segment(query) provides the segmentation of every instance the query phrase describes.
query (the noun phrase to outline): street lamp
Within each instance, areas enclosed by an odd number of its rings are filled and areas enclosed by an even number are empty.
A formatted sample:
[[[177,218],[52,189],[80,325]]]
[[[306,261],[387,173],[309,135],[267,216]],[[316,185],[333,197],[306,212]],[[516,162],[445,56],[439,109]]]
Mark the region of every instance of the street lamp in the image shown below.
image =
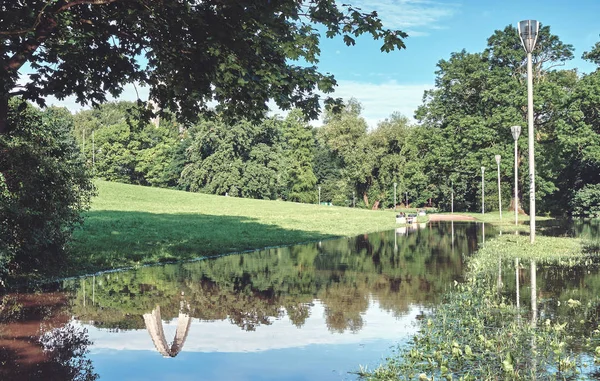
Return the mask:
[[[396,211],[396,192],[397,184],[395,181],[394,186],[394,211]]]
[[[408,197],[407,192],[405,192],[406,206],[407,209],[408,207]]]
[[[482,166],[481,169],[482,194],[482,214],[486,213],[485,212],[485,208],[484,189],[484,177],[485,167]]]
[[[514,147],[514,198],[515,220],[515,225],[518,225],[518,211],[519,207],[518,188],[518,151],[517,142],[521,132],[521,126],[512,126],[511,131],[515,142]]]
[[[500,165],[501,155],[495,155],[495,159],[497,164],[498,186],[499,205],[500,219],[501,221],[502,219],[502,212],[501,195],[500,176]]]
[[[355,191],[353,191],[353,208],[355,208]]]
[[[527,54],[527,82],[528,104],[528,141],[530,189],[529,191],[530,201],[530,242],[534,244],[535,238],[535,172],[534,149],[533,103],[533,91],[532,68],[532,52],[535,46],[539,30],[539,22],[535,20],[525,20],[519,22],[518,29],[522,44]]]

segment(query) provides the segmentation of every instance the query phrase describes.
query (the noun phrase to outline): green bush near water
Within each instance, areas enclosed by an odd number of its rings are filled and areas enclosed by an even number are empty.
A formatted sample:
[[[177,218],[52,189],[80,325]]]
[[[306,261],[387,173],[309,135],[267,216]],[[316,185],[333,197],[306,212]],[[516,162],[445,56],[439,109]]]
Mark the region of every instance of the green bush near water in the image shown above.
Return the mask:
[[[587,301],[584,307],[580,300],[569,299],[564,307],[571,311],[566,315],[549,315],[540,320],[527,309],[519,309],[499,291],[496,277],[499,261],[518,259],[556,266],[589,268],[597,258],[597,250],[587,248],[584,241],[578,239],[537,236],[534,245],[530,244],[528,236],[503,235],[495,239],[487,241],[468,262],[467,281],[454,287],[431,315],[421,323],[421,330],[407,347],[401,348],[382,365],[373,371],[362,369],[360,373],[365,380],[436,380],[440,379],[481,380],[522,380],[589,379],[598,374],[600,361],[600,329],[599,324],[600,298],[596,297]]]

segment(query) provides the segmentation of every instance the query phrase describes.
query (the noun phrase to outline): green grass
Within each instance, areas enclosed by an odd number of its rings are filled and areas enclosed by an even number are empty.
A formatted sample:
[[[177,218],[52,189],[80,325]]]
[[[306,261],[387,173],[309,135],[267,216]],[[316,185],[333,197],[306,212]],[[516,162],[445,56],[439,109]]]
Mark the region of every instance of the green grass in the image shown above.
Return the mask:
[[[164,189],[97,181],[98,196],[93,199],[91,210],[86,214],[84,226],[75,232],[71,250],[70,265],[65,271],[70,275],[138,265],[190,259],[233,252],[340,237],[393,229],[396,225],[394,211],[374,211],[344,207],[324,206],[287,202],[246,199],[193,193]]]

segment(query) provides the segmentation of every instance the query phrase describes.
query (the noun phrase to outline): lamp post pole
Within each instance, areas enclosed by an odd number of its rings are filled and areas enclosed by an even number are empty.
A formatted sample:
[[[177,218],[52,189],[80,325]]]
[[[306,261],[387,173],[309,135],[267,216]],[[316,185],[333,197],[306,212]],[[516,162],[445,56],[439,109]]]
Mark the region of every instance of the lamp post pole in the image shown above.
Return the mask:
[[[453,214],[453,205],[454,197],[453,184],[453,180],[451,183],[451,214]]]
[[[405,192],[406,206],[407,209],[408,207],[408,197],[407,192]]]
[[[395,181],[394,186],[394,211],[396,211],[396,194],[397,184]]]
[[[321,190],[321,186],[318,186],[318,204],[320,205]]]
[[[484,177],[485,167],[482,166],[481,169],[481,180],[482,198],[482,214],[486,213],[485,212],[485,206],[484,187]]]
[[[502,220],[502,210],[501,195],[500,176],[500,167],[501,155],[495,155],[495,159],[497,164],[497,168],[498,186],[499,208],[500,216],[500,220]]]
[[[525,20],[518,23],[518,28],[522,44],[527,54],[527,83],[528,105],[528,136],[529,176],[530,188],[529,192],[530,202],[530,242],[534,244],[535,238],[535,172],[534,149],[533,103],[533,90],[532,67],[532,52],[534,49],[539,29],[539,23],[535,20]]]
[[[511,131],[515,142],[514,147],[514,198],[515,220],[515,225],[518,225],[518,211],[519,207],[518,188],[518,148],[517,144],[521,131],[521,126],[512,126]]]
[[[353,208],[355,208],[355,191],[353,191]]]

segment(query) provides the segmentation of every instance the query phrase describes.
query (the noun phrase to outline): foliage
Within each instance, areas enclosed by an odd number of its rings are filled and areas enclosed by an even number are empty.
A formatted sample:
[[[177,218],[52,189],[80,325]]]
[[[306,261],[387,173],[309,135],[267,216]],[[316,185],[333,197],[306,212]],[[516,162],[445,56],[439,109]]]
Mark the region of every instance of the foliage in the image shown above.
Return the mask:
[[[42,112],[27,103],[14,99],[11,103],[11,110],[9,114],[9,123],[14,126],[9,134],[0,136],[0,171],[1,175],[0,190],[0,256],[10,271],[38,270],[42,267],[62,260],[66,243],[70,237],[73,229],[81,223],[80,212],[86,209],[94,190],[84,166],[78,149],[72,137],[71,132],[73,122],[70,113],[64,109],[50,108]]]
[[[576,192],[571,205],[573,215],[583,217],[600,217],[600,184],[596,184],[592,185],[590,184],[585,186],[580,190]]]
[[[575,352],[567,344],[573,342],[567,327],[570,323],[547,319],[541,323],[527,321],[510,302],[499,296],[484,279],[465,284],[459,284],[445,296],[444,301],[421,325],[422,329],[408,348],[400,349],[398,354],[390,359],[383,365],[371,372],[362,371],[364,380],[431,380],[435,379],[488,380],[498,379],[529,380],[579,379],[582,363],[593,366],[593,360]],[[600,331],[596,330],[591,335],[597,342]]]
[[[43,96],[54,95],[60,98],[73,94],[79,103],[104,103],[108,91],[113,97],[121,93],[125,84],[136,82],[150,87],[151,98],[156,99],[161,109],[174,109],[183,117],[194,117],[213,100],[218,101],[217,111],[226,111],[229,116],[261,117],[267,108],[266,103],[271,98],[283,109],[300,108],[311,118],[316,118],[320,105],[317,89],[328,94],[336,84],[332,75],[320,73],[317,68],[320,36],[323,31],[328,39],[340,35],[347,45],[355,45],[355,37],[366,34],[382,41],[381,50],[387,52],[405,47],[402,39],[407,36],[403,31],[385,29],[375,12],[363,12],[358,8],[332,1],[281,1],[259,2],[247,0],[230,2],[212,0],[199,3],[191,0],[163,3],[122,0],[44,1],[30,0],[22,2],[3,0],[2,66],[0,70],[1,100],[16,94],[43,104]],[[27,83],[13,91],[18,79],[18,70],[27,62],[32,70]],[[6,131],[5,123],[0,123],[0,134]],[[139,63],[140,56],[144,57],[145,65]],[[326,104],[336,103],[330,99],[325,99]]]
[[[459,209],[476,210],[481,205],[480,167],[486,167],[484,178],[486,193],[486,206],[493,211],[497,208],[496,173],[495,155],[501,155],[502,199],[507,205],[511,199],[513,168],[513,140],[509,126],[520,125],[523,131],[518,143],[519,189],[528,189],[528,180],[526,109],[526,90],[525,55],[515,27],[510,26],[495,32],[488,40],[488,47],[483,52],[471,53],[465,51],[452,53],[450,58],[439,61],[435,89],[425,93],[423,104],[415,115],[421,123],[419,138],[415,142],[420,152],[424,153],[417,164],[423,180],[415,185],[421,193],[428,192],[440,204],[447,208],[449,188],[453,182],[455,204]],[[565,213],[574,188],[578,189],[593,181],[598,171],[597,153],[600,141],[595,115],[597,109],[598,73],[589,74],[580,79],[574,70],[560,70],[556,68],[573,57],[572,48],[550,32],[549,26],[542,26],[533,55],[534,105],[536,169],[536,194],[538,210],[542,212]]]
[[[189,131],[191,143],[187,151],[187,163],[181,174],[180,184],[191,191],[241,197],[275,199],[281,195],[286,180],[278,174],[284,169],[281,143],[282,135],[279,119],[268,119],[259,125],[244,120],[230,126],[219,120],[208,120],[202,121]]]
[[[582,241],[575,238],[537,237],[535,244],[529,244],[527,237],[502,235],[484,243],[469,260],[465,283],[457,283],[444,297],[444,301],[420,323],[421,329],[409,346],[400,349],[381,366],[373,371],[361,370],[363,378],[371,380],[451,379],[476,380],[509,379],[513,380],[542,379],[588,379],[598,372],[598,350],[600,342],[599,310],[600,302],[597,296],[597,271],[587,277],[592,261],[582,247]],[[535,277],[531,278],[531,290],[544,289],[544,298],[538,302],[537,296],[525,289],[531,299],[529,310],[520,308],[518,298],[515,305],[512,284],[505,290],[507,278],[511,279],[511,270],[517,280],[523,277],[520,273],[520,266],[506,268],[503,263],[513,264],[517,258],[530,263],[532,273],[538,273],[537,261],[546,265],[537,277],[545,285],[539,286]],[[582,300],[572,298],[577,295],[582,296]],[[555,296],[556,289],[562,291]]]
[[[303,122],[303,118],[298,109],[286,117],[283,135],[285,142],[285,149],[284,153],[288,170],[287,180],[288,180],[287,188],[289,192],[286,198],[287,200],[308,203],[313,203],[317,201],[315,195],[316,195],[317,179],[313,171],[314,153],[314,148],[315,144],[311,126]]]

